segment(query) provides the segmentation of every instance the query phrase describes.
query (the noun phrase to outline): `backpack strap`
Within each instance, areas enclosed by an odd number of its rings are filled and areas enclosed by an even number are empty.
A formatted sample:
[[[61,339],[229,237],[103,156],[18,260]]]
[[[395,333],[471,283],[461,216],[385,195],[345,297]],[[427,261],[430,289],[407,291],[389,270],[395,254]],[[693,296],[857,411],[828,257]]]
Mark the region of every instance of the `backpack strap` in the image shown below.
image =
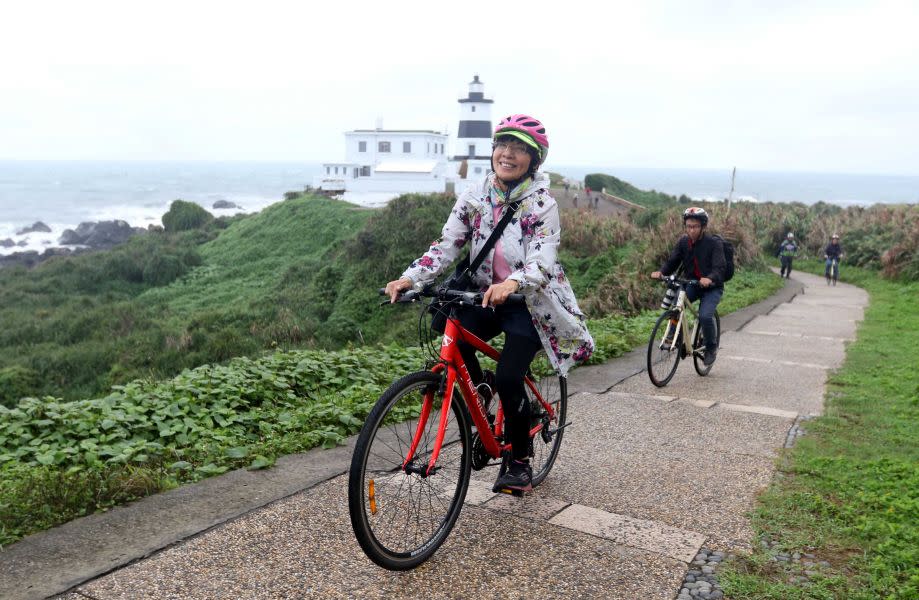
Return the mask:
[[[470,264],[464,272],[471,278],[498,240],[520,206],[521,201],[520,200],[508,205],[508,209],[502,217],[498,224],[484,244],[480,252]]]

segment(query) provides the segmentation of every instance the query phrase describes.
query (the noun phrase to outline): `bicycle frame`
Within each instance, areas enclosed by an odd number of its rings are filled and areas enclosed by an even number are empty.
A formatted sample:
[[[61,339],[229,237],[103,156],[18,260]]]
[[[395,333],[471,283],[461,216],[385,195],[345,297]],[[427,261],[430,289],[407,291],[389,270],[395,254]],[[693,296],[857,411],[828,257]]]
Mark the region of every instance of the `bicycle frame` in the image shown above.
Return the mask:
[[[497,361],[501,353],[462,326],[455,315],[455,310],[450,311],[440,349],[440,362],[431,369],[433,373],[441,373],[446,370],[440,419],[430,461],[422,476],[426,477],[433,472],[443,444],[455,387],[459,386],[462,401],[466,404],[483,446],[489,455],[496,459],[500,457],[503,450],[511,448],[509,443],[499,444],[497,437],[502,435],[503,425],[503,407],[498,403],[494,432],[489,424],[484,407],[477,400],[478,396],[467,367],[458,347],[458,341],[462,340],[487,356]],[[404,471],[412,461],[424,432],[425,426],[434,404],[434,391],[425,393],[421,412],[413,439],[402,467]],[[530,391],[548,413],[550,420],[555,418],[554,409],[539,393],[532,379],[525,376],[524,380]],[[544,423],[539,423],[530,430],[531,437],[542,429]]]
[[[682,343],[687,356],[692,356],[694,351],[692,344],[699,326],[698,312],[687,299],[687,295],[683,285],[680,288],[674,309],[679,315],[670,349],[675,350],[680,337],[676,332],[682,332]],[[684,317],[686,309],[695,317],[695,321],[692,330],[690,331]],[[671,325],[674,325],[672,317],[671,318]]]

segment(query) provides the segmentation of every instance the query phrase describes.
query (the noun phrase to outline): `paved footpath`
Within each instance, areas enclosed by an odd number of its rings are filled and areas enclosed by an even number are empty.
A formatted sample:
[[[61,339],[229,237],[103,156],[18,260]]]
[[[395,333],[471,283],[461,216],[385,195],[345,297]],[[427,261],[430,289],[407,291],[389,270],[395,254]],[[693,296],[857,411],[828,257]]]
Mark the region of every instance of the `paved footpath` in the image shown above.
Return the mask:
[[[673,599],[695,554],[703,545],[713,550],[745,551],[753,535],[746,514],[773,474],[775,458],[801,416],[821,414],[826,373],[842,363],[845,341],[853,340],[868,294],[852,286],[827,287],[822,279],[797,272],[775,298],[726,317],[718,361],[708,377],[700,378],[685,360],[667,388],[654,388],[643,371],[644,348],[602,365],[575,370],[571,378],[570,420],[558,462],[544,484],[524,500],[490,493],[493,469],[475,473],[465,508],[448,541],[430,561],[412,572],[392,573],[373,566],[356,545],[347,516],[346,475],[350,446],[286,458],[271,470],[253,473],[238,471],[87,518],[29,538],[0,552],[0,598],[40,598],[55,594],[66,600],[133,598],[439,598],[506,597]]]

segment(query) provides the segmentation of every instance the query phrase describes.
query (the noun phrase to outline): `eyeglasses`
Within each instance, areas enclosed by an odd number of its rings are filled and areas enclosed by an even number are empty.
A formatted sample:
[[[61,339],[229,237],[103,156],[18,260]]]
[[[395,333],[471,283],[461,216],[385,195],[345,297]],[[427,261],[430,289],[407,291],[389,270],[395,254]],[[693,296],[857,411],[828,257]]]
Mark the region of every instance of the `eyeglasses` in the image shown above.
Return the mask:
[[[690,230],[701,229],[701,224],[686,224],[685,223],[684,228]]]
[[[515,155],[525,153],[527,152],[529,147],[520,143],[502,142],[498,142],[493,145],[493,151],[506,152]]]

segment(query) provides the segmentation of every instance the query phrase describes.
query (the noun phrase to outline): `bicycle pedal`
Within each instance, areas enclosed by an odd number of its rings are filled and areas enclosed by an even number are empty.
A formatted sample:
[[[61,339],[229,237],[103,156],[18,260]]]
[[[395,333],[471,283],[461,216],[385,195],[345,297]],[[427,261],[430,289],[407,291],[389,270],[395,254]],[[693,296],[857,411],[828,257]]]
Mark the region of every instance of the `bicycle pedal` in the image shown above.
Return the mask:
[[[506,488],[502,489],[498,492],[514,496],[515,497],[523,497],[525,494],[525,492],[521,490]]]

